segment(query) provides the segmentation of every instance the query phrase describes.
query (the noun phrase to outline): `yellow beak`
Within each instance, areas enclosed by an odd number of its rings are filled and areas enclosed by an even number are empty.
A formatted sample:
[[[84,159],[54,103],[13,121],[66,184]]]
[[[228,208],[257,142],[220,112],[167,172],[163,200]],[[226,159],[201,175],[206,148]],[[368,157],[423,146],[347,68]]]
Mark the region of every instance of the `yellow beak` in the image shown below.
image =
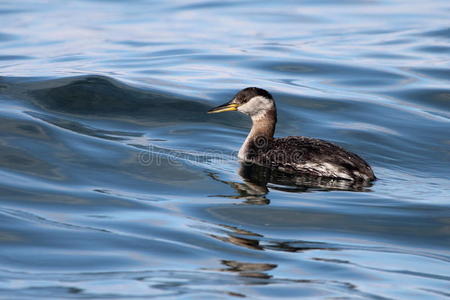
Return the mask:
[[[237,107],[240,105],[233,103],[229,103],[229,102],[224,104],[211,109],[211,110],[208,111],[208,113],[217,113],[229,111],[237,111]]]

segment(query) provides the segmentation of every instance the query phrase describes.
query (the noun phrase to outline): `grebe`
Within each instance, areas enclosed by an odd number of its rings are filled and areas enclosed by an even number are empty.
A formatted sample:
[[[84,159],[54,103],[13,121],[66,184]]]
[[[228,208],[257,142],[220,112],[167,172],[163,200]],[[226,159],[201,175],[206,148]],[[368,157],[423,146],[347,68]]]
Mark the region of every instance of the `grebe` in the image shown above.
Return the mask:
[[[277,119],[276,106],[272,95],[264,89],[249,87],[238,92],[232,100],[208,111],[208,113],[216,113],[228,111],[238,111],[251,117],[253,125],[238,154],[240,160],[276,169],[286,173],[366,182],[376,179],[371,167],[360,157],[332,143],[318,139],[300,136],[291,136],[280,138],[273,138]]]

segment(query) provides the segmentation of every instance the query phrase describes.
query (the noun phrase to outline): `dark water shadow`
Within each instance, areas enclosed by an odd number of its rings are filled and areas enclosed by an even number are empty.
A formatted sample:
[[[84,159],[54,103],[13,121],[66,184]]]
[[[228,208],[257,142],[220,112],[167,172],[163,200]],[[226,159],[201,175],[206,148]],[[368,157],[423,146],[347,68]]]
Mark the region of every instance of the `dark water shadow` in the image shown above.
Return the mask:
[[[109,117],[109,116],[162,121],[172,120],[183,121],[195,121],[199,115],[208,109],[208,106],[199,102],[187,101],[176,95],[171,95],[165,94],[155,91],[146,90],[135,88],[113,79],[103,76],[83,76],[79,77],[73,77],[42,82],[37,86],[29,86],[29,95],[33,98],[33,102],[46,110],[83,116],[96,116]]]
[[[28,80],[23,78],[0,77],[0,89],[1,93],[15,99],[27,100],[31,105],[27,105],[28,110],[48,114],[54,117],[55,115],[92,121],[97,120],[124,121],[138,125],[149,126],[155,126],[163,124],[177,124],[210,121],[205,112],[210,109],[209,105],[200,100],[176,94],[172,94],[152,89],[138,88],[106,76],[90,75],[70,77],[53,79],[37,78]]]

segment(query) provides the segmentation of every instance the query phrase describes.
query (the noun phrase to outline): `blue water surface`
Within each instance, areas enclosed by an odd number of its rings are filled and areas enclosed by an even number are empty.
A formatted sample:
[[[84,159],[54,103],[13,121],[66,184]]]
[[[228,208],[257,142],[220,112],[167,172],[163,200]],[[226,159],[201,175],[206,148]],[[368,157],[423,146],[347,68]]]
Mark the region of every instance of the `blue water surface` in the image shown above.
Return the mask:
[[[442,299],[450,297],[450,1],[195,1],[129,1],[95,0],[73,1],[0,1],[0,297],[6,299],[148,299],[154,297],[189,299],[249,298],[254,299],[308,298],[315,299]],[[276,97],[278,112],[277,136],[304,135],[329,140],[363,156],[373,167],[378,179],[372,186],[361,189],[333,189],[255,181],[252,172],[244,172],[235,155],[252,124],[245,116],[235,113],[208,115],[205,111],[230,99],[237,91],[251,85],[267,89]]]

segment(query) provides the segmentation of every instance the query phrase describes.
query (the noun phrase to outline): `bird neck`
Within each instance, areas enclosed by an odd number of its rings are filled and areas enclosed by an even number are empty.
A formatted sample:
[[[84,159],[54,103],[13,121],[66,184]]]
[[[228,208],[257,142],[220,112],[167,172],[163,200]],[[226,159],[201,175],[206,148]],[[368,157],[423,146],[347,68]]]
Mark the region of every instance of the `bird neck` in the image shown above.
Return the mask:
[[[261,114],[256,115],[252,116],[252,127],[249,133],[240,150],[238,156],[242,160],[251,160],[250,157],[256,154],[257,151],[265,149],[273,139],[276,123],[277,122],[276,109],[274,108]]]

